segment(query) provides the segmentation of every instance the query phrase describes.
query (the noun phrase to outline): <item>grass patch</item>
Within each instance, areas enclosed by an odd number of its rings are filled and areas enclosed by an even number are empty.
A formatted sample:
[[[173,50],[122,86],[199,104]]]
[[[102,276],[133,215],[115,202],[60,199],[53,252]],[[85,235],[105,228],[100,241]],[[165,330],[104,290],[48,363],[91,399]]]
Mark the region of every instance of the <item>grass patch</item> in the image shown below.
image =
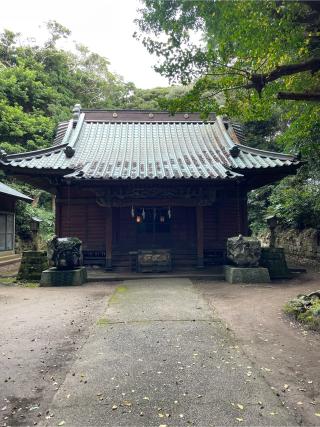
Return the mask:
[[[19,284],[18,285],[25,288],[38,288],[40,286],[39,282],[34,282],[21,281],[17,283]]]
[[[12,284],[16,283],[16,277],[0,277],[0,283],[3,284]]]
[[[108,319],[104,318],[101,318],[97,320],[96,324],[99,326],[107,326],[109,323]]]
[[[33,281],[27,281],[19,280],[15,277],[0,277],[0,284],[7,285],[11,285],[18,286],[26,288],[35,288],[39,287],[39,282]]]
[[[110,297],[108,301],[108,305],[111,304],[115,304],[119,303],[119,294],[125,293],[128,289],[128,287],[126,286],[118,286],[115,290],[111,297]]]
[[[320,291],[319,291],[306,295],[300,295],[286,303],[283,309],[285,313],[292,317],[308,328],[318,331],[320,331]]]

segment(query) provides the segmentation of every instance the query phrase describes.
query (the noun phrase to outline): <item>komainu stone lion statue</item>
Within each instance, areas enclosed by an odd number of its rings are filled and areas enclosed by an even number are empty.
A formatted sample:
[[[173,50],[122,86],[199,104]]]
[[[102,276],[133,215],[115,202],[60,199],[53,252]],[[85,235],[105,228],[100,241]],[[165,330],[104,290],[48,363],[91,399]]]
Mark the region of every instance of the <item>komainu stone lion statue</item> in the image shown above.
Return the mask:
[[[240,235],[236,237],[228,238],[227,243],[227,258],[234,264],[240,267],[255,267],[259,266],[259,262],[261,255],[261,247],[260,243],[256,238],[250,237],[245,237]]]
[[[48,243],[48,250],[47,252],[49,263],[55,267],[59,270],[70,270],[82,266],[82,242],[77,238],[71,237],[59,238],[55,236]]]

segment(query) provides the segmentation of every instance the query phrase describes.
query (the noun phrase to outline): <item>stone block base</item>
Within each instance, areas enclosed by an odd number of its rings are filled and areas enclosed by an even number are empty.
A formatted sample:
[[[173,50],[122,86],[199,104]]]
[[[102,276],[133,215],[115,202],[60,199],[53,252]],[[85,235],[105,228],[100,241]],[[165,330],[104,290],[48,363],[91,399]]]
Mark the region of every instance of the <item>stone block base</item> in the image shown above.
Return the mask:
[[[261,259],[260,261],[261,265],[269,270],[270,278],[273,279],[287,279],[291,277],[290,273],[288,269],[285,257],[284,248],[262,248]]]
[[[42,272],[40,284],[41,287],[48,286],[68,286],[81,285],[87,281],[87,271],[85,267],[81,267],[71,270],[58,270],[54,267],[46,270]]]
[[[269,273],[267,268],[259,267],[238,267],[227,265],[224,267],[225,271],[225,280],[230,283],[270,283],[270,278]]]

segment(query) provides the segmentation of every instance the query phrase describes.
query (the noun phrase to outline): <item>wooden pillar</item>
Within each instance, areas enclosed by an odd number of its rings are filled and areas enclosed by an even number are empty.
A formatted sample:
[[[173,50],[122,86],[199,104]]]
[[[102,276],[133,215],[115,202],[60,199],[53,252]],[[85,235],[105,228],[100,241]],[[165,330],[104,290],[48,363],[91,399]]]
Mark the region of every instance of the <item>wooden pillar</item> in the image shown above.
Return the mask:
[[[197,206],[196,209],[197,234],[197,268],[203,268],[204,266],[204,237],[203,216],[203,206]]]
[[[112,268],[112,207],[107,207],[106,210],[105,234],[106,246],[106,270],[111,270]]]
[[[51,203],[52,211],[55,212],[56,206],[56,196],[57,195],[53,194],[51,196]]]
[[[57,195],[55,198],[55,204],[54,208],[55,218],[55,235],[58,237],[62,237],[61,234],[61,215],[62,205],[60,200],[60,195],[58,192]]]

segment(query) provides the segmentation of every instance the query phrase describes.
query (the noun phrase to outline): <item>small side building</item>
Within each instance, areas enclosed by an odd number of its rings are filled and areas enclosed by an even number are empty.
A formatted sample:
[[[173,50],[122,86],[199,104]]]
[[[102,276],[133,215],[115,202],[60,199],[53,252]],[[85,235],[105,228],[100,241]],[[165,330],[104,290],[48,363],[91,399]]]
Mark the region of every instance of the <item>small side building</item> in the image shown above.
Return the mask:
[[[31,203],[33,199],[29,197],[9,186],[0,182],[0,260],[15,253],[15,205],[17,200],[22,200],[26,202]]]

